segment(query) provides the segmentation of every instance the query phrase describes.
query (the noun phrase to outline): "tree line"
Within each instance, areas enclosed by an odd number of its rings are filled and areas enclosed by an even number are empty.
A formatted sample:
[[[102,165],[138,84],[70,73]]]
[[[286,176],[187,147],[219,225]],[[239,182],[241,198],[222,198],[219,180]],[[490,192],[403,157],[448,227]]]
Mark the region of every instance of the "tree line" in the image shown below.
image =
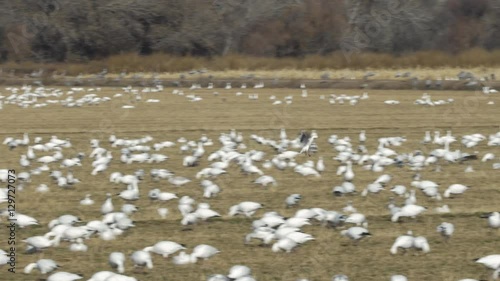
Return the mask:
[[[200,56],[209,57],[236,54],[271,57],[301,57],[309,55],[325,55],[339,50],[347,54],[363,52],[374,52],[398,55],[416,51],[435,50],[453,53],[477,47],[489,50],[500,47],[500,0],[107,0],[26,0],[22,1],[0,0],[0,61],[77,62],[99,59],[118,54],[133,53],[144,55],[155,53],[165,53],[181,56]]]

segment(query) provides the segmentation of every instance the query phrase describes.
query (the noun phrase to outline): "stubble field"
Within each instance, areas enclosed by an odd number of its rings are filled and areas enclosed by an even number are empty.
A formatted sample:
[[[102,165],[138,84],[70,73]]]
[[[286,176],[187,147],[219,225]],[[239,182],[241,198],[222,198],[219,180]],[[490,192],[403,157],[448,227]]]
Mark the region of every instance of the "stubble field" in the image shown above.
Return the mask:
[[[481,213],[500,210],[500,173],[492,168],[492,162],[471,162],[475,172],[465,173],[466,164],[442,164],[442,172],[435,172],[432,166],[421,171],[422,178],[440,183],[441,192],[451,184],[458,183],[474,186],[463,195],[438,202],[417,191],[418,204],[429,208],[419,219],[392,224],[386,204],[393,193],[388,190],[362,197],[358,193],[381,174],[363,170],[361,166],[354,165],[354,181],[358,194],[336,198],[330,191],[344,180],[335,174],[340,163],[332,159],[337,153],[327,141],[330,135],[349,136],[357,146],[359,130],[366,130],[368,151],[373,153],[380,137],[405,136],[408,142],[394,149],[400,153],[409,153],[418,149],[427,154],[439,146],[420,143],[426,131],[439,131],[444,135],[448,129],[459,139],[466,134],[480,133],[486,136],[500,131],[500,97],[474,92],[429,92],[433,99],[455,99],[452,104],[431,107],[412,104],[423,93],[419,91],[368,91],[370,98],[353,105],[328,104],[328,96],[332,94],[361,95],[363,91],[310,90],[307,98],[300,97],[300,89],[218,89],[219,96],[212,95],[211,89],[193,92],[204,99],[198,102],[189,102],[185,96],[171,95],[172,89],[142,95],[142,102],[132,102],[125,95],[102,104],[77,108],[66,108],[59,105],[24,109],[6,105],[0,112],[0,140],[10,135],[20,139],[25,131],[33,138],[40,135],[47,142],[52,135],[71,140],[72,148],[62,150],[66,159],[80,153],[91,154],[90,138],[100,139],[103,147],[110,149],[108,138],[112,133],[121,138],[138,138],[148,135],[154,138],[153,142],[179,139],[198,140],[204,133],[215,142],[213,146],[207,146],[199,167],[183,167],[179,145],[161,150],[170,159],[160,164],[121,164],[119,148],[112,148],[114,158],[106,172],[91,177],[91,158],[83,158],[82,167],[73,167],[73,173],[81,182],[68,189],[59,188],[46,173],[33,177],[16,196],[16,211],[35,217],[41,225],[17,230],[17,272],[14,276],[1,267],[0,280],[34,280],[46,278],[37,271],[27,275],[22,273],[23,266],[42,257],[54,259],[63,267],[59,270],[84,274],[86,281],[94,272],[111,269],[107,263],[109,252],[120,251],[126,255],[162,240],[169,240],[186,244],[189,252],[197,244],[209,244],[222,251],[208,260],[189,265],[174,265],[171,260],[153,254],[154,269],[142,272],[133,269],[129,259],[126,263],[126,274],[141,280],[205,280],[211,274],[226,273],[235,263],[249,266],[257,280],[330,280],[334,274],[344,273],[352,280],[389,280],[392,274],[405,274],[409,280],[452,281],[464,278],[489,279],[492,273],[471,260],[490,254],[498,254],[500,250],[500,232],[489,229]],[[231,164],[226,173],[213,180],[223,190],[216,198],[202,198],[202,189],[194,174],[210,164],[206,157],[221,146],[218,140],[221,132],[227,133],[232,129],[242,132],[247,149],[263,150],[266,154],[265,159],[270,159],[277,152],[250,139],[251,133],[279,140],[279,128],[286,128],[289,138],[293,138],[303,129],[317,131],[319,152],[310,157],[302,155],[296,158],[298,164],[324,157],[326,169],[319,178],[302,176],[289,169],[282,171],[276,169],[262,170],[276,179],[278,185],[264,188],[251,182],[259,176],[242,174],[237,165]],[[70,253],[68,242],[32,255],[25,254],[22,239],[48,232],[47,222],[63,214],[77,215],[85,222],[101,218],[100,208],[107,192],[115,194],[123,190],[125,186],[109,183],[109,173],[117,171],[127,174],[142,168],[148,173],[152,168],[164,168],[193,180],[186,185],[178,188],[164,180],[157,182],[147,176],[140,183],[140,199],[133,202],[140,210],[131,216],[137,225],[112,241],[104,241],[95,236],[85,241],[89,248],[87,252]],[[260,246],[256,240],[245,246],[243,237],[251,231],[251,222],[269,211],[276,211],[289,218],[299,209],[316,207],[340,211],[349,201],[368,218],[368,228],[373,236],[355,245],[336,230],[315,223],[302,229],[316,238],[289,253],[272,253],[270,246]],[[192,226],[188,232],[181,226],[177,200],[161,203],[148,200],[147,193],[152,188],[193,197],[197,203],[206,202],[223,217]],[[391,256],[389,249],[396,238],[410,230],[429,239],[431,252],[427,254],[411,252]],[[10,150],[4,144],[0,148],[0,168],[16,169],[19,173],[40,165],[34,161],[29,169],[20,167],[19,156],[27,152],[25,146]],[[251,218],[227,216],[228,208],[242,201],[255,201],[266,205]],[[390,186],[401,183],[408,187],[415,172],[403,167],[390,166],[383,172],[393,176]],[[471,153],[478,152],[480,157],[488,152],[494,153],[498,163],[499,147],[486,147],[486,140],[473,148],[464,148],[458,141],[450,147]],[[453,223],[456,229],[454,236],[446,244],[435,229],[444,220]],[[285,208],[285,197],[297,192],[304,197],[297,208]],[[123,91],[119,88],[102,88],[96,95],[110,97]],[[294,95],[292,104],[272,105],[271,94],[281,101],[287,95]],[[7,230],[4,226],[0,230],[0,249],[7,249]],[[89,192],[96,203],[91,206],[82,206],[78,203]],[[165,219],[160,219],[156,210],[159,206],[168,208],[171,214]],[[434,209],[448,203],[451,214],[438,214]],[[51,190],[46,193],[37,193],[34,188],[44,182]],[[126,202],[114,195],[115,210]],[[259,93],[259,100],[248,100],[247,93]],[[400,105],[387,105],[382,102],[391,99],[400,101]],[[147,98],[159,99],[160,103],[144,103]],[[65,170],[55,163],[48,166],[55,170]],[[133,104],[136,108],[122,109],[124,104]],[[396,198],[397,203],[401,205],[405,198]],[[52,154],[37,152],[37,157]],[[238,91],[244,92],[241,96],[234,95]]]

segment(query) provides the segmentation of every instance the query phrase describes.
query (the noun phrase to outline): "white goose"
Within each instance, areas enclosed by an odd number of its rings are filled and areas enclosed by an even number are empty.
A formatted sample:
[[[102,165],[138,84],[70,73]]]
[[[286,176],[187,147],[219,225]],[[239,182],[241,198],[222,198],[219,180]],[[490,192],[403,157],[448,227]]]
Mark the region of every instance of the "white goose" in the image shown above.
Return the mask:
[[[37,269],[39,270],[41,274],[46,274],[51,272],[59,268],[59,265],[54,261],[50,259],[40,259],[35,263],[31,263],[26,266],[23,271],[25,274],[29,274],[33,269]]]
[[[229,211],[229,216],[234,216],[239,214],[243,214],[247,217],[251,217],[258,209],[263,208],[263,205],[259,203],[255,202],[245,201],[231,207]]]
[[[109,256],[109,263],[112,268],[116,268],[119,273],[124,273],[125,269],[124,270],[125,256],[123,253],[119,252],[112,252]]]
[[[83,278],[83,276],[79,274],[75,274],[66,272],[58,272],[51,275],[47,278],[47,281],[73,281],[78,280]]]
[[[405,250],[412,248],[413,246],[414,241],[414,237],[411,231],[409,231],[406,235],[402,235],[397,238],[393,244],[390,250],[391,254],[397,254],[398,249],[401,248]]]
[[[411,204],[412,205],[406,205],[402,207],[400,211],[395,213],[391,218],[392,223],[393,222],[397,222],[398,221],[400,217],[409,217],[414,218],[426,210],[428,208],[420,206]]]
[[[83,243],[83,239],[81,238],[77,238],[76,241],[76,243],[72,243],[69,248],[71,252],[85,252],[88,250],[88,246]]]
[[[199,259],[205,259],[205,260],[215,255],[220,252],[219,250],[212,246],[204,244],[201,244],[196,246],[191,254],[191,262],[194,263]]]
[[[130,257],[135,267],[148,267],[146,268],[151,269],[153,268],[153,264],[151,256],[149,252],[145,251],[135,251]]]
[[[477,263],[483,264],[486,267],[494,270],[493,277],[495,280],[499,278],[500,272],[500,254],[493,254],[495,255],[490,255],[480,258],[473,260]]]
[[[448,188],[444,193],[444,197],[449,198],[452,194],[455,195],[464,193],[464,192],[470,188],[470,186],[466,186],[461,184],[453,184],[448,187]]]
[[[107,214],[113,212],[114,208],[112,202],[111,194],[109,193],[107,193],[106,196],[107,197],[104,203],[101,207],[101,213],[103,214]]]
[[[286,251],[284,252],[290,253],[296,246],[297,248],[298,243],[297,243],[293,240],[289,238],[282,238],[284,239],[280,239],[275,243],[273,244],[272,249],[273,252]]]
[[[178,251],[186,249],[185,245],[170,241],[161,241],[159,242],[158,242],[152,246],[144,248],[143,251],[152,252],[161,255],[165,258],[177,252]]]

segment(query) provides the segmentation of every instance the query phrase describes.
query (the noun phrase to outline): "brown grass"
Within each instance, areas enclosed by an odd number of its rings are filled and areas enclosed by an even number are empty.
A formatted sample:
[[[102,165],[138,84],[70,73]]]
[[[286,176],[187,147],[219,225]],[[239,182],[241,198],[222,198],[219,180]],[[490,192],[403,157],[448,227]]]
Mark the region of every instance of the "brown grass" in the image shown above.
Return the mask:
[[[85,63],[61,63],[7,62],[2,65],[2,69],[15,70],[19,73],[29,73],[40,68],[46,69],[48,73],[66,71],[68,75],[75,76],[79,74],[92,74],[100,72],[103,68],[107,68],[110,73],[119,73],[125,70],[132,73],[140,72],[153,73],[180,73],[192,70],[205,68],[217,72],[224,72],[237,70],[250,71],[274,71],[279,70],[306,71],[367,70],[374,69],[382,71],[387,70],[412,69],[417,68],[430,69],[497,68],[500,64],[500,50],[488,51],[481,49],[471,49],[455,55],[438,51],[422,51],[399,55],[395,55],[380,53],[355,53],[351,54],[336,52],[325,56],[311,55],[300,58],[287,58],[255,57],[240,55],[232,55],[211,58],[201,57],[180,57],[167,54],[157,53],[147,56],[142,56],[132,53],[116,55],[100,60],[92,61]]]
[[[268,171],[279,182],[277,187],[261,188],[250,183],[257,177],[242,175],[235,164],[228,170],[229,174],[215,179],[224,191],[217,198],[203,199],[198,179],[182,188],[174,188],[167,182],[154,182],[147,178],[140,185],[142,198],[134,203],[141,209],[133,218],[137,226],[113,242],[104,242],[95,237],[85,242],[90,248],[86,253],[70,253],[66,241],[59,247],[46,250],[42,254],[26,255],[21,239],[47,232],[47,222],[61,214],[74,214],[86,221],[100,218],[99,208],[108,192],[117,193],[124,187],[108,183],[109,173],[116,171],[129,173],[137,169],[165,168],[192,179],[199,169],[181,167],[181,155],[178,147],[162,150],[171,158],[162,164],[144,164],[124,165],[119,163],[119,150],[114,149],[112,166],[103,174],[91,177],[90,159],[85,159],[83,167],[74,169],[74,175],[83,182],[71,189],[61,190],[45,174],[33,177],[33,182],[17,193],[17,211],[39,218],[41,226],[17,230],[18,248],[18,273],[27,264],[42,257],[54,259],[62,265],[64,271],[84,273],[87,280],[95,271],[108,270],[107,257],[111,251],[122,251],[127,254],[161,240],[170,240],[187,244],[190,249],[200,243],[211,244],[222,251],[219,255],[195,265],[176,266],[169,260],[154,256],[155,269],[144,273],[133,272],[129,260],[126,265],[127,273],[141,280],[205,280],[207,275],[227,272],[232,265],[245,264],[251,267],[258,280],[295,280],[300,277],[312,280],[329,280],[333,274],[345,273],[353,280],[389,280],[391,274],[405,274],[410,280],[453,281],[463,278],[487,279],[491,272],[473,262],[473,258],[496,253],[500,246],[499,233],[487,229],[485,220],[479,218],[479,213],[498,209],[500,175],[491,169],[491,163],[474,162],[475,173],[463,174],[464,164],[444,165],[441,173],[426,170],[422,172],[423,177],[440,183],[443,188],[455,182],[474,186],[465,195],[435,203],[418,192],[419,203],[430,208],[419,220],[391,223],[385,205],[390,195],[385,192],[364,198],[358,195],[341,198],[331,196],[331,188],[342,180],[334,174],[339,164],[331,158],[335,155],[327,141],[329,135],[350,136],[356,144],[358,131],[366,128],[369,141],[367,145],[371,152],[377,145],[376,139],[383,136],[405,135],[408,140],[398,151],[405,152],[420,149],[427,153],[436,146],[419,144],[426,130],[452,130],[455,136],[473,133],[491,134],[498,131],[500,116],[498,95],[490,98],[470,92],[429,92],[436,99],[453,97],[456,101],[454,105],[438,107],[422,107],[411,104],[422,93],[409,91],[370,91],[370,98],[354,107],[347,105],[331,105],[317,97],[321,94],[331,94],[331,90],[311,90],[309,99],[299,98],[299,90],[246,90],[261,93],[259,101],[250,101],[244,96],[236,97],[233,91],[220,90],[221,96],[215,97],[204,91],[196,92],[205,98],[202,102],[192,103],[181,97],[168,94],[145,94],[144,98],[159,98],[159,104],[136,104],[136,109],[126,110],[120,107],[131,102],[126,99],[115,99],[107,104],[71,109],[54,106],[43,109],[22,109],[7,105],[0,113],[3,124],[0,139],[29,131],[31,137],[41,136],[46,140],[52,135],[71,139],[74,147],[63,152],[68,158],[79,152],[90,153],[89,138],[99,138],[107,149],[107,139],[112,132],[121,137],[135,138],[150,134],[156,141],[175,140],[181,136],[197,140],[203,132],[216,142],[220,132],[234,128],[243,133],[249,149],[263,149],[269,158],[274,152],[249,140],[251,133],[278,138],[279,128],[285,127],[290,136],[302,129],[318,129],[320,153],[310,158],[315,161],[320,154],[325,158],[327,170],[321,178],[304,178],[290,171]],[[284,200],[291,192],[304,195],[300,208],[320,207],[339,211],[350,199],[361,213],[367,214],[372,237],[354,246],[336,231],[316,225],[304,227],[304,231],[316,237],[290,254],[273,253],[269,247],[243,244],[244,235],[250,231],[251,219],[226,217],[229,206],[244,200],[261,202],[267,207],[255,215],[257,219],[266,211],[276,211],[290,217],[297,209],[284,209]],[[213,209],[225,215],[222,219],[194,226],[192,231],[181,231],[176,201],[161,204],[149,202],[146,192],[155,187],[193,197],[199,202],[209,202]],[[427,255],[389,255],[389,249],[395,238],[409,230],[428,238],[432,252]],[[23,148],[8,151],[5,146],[0,146],[0,167],[21,170],[18,160]],[[392,184],[409,185],[413,173],[406,168],[389,167],[386,172],[394,176]],[[355,183],[359,192],[379,175],[355,166]],[[448,244],[444,243],[434,228],[444,220],[456,225],[456,233]],[[271,93],[282,99],[285,95],[294,94],[294,103],[289,106],[272,106],[268,97]],[[33,280],[42,276],[38,273],[9,275],[1,273],[10,280]],[[473,149],[465,149],[457,143],[451,148],[472,151],[500,153],[498,148],[487,147],[483,144]],[[161,205],[168,207],[171,215],[165,220],[160,220],[155,210]],[[447,203],[453,212],[449,215],[437,215],[433,208]],[[77,205],[87,192],[97,203],[91,207]],[[44,195],[33,190],[40,183],[47,183],[52,190]],[[403,104],[389,107],[381,102],[387,99],[399,99]],[[106,88],[99,94],[109,96],[121,90]],[[115,208],[120,208],[124,201],[114,197]],[[0,249],[6,249],[6,238],[1,238]],[[359,91],[336,91],[347,94],[360,94]],[[6,229],[1,227],[0,237],[7,237]],[[487,100],[495,100],[497,105],[486,105]],[[310,159],[299,156],[298,163]],[[206,158],[201,163],[202,168],[208,165]],[[208,147],[207,154],[219,147]],[[52,169],[60,169],[56,163]]]

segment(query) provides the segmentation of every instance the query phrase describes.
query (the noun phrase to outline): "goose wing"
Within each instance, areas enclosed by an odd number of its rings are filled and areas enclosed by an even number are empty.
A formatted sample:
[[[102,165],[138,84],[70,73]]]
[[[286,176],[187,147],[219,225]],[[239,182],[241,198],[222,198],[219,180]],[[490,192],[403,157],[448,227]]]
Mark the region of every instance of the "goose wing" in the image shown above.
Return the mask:
[[[300,143],[303,145],[301,146],[305,146],[308,142],[311,136],[311,134],[310,133],[303,130],[302,130],[300,134]]]

